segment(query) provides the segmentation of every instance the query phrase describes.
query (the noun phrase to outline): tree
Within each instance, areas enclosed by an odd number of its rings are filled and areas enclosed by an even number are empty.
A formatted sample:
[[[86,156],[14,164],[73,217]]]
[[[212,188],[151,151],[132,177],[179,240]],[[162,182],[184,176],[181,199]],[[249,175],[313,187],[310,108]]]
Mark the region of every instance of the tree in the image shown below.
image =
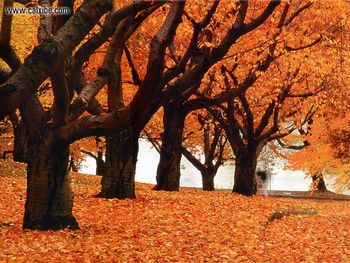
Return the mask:
[[[1,86],[1,117],[5,116],[21,105],[26,104],[20,108],[22,114],[29,123],[32,148],[28,169],[28,188],[23,228],[42,229],[58,229],[68,226],[74,228],[78,227],[76,221],[72,214],[72,195],[67,178],[68,152],[68,144],[57,142],[56,129],[67,121],[67,101],[68,97],[67,86],[64,76],[65,72],[64,60],[98,21],[101,16],[110,8],[110,3],[102,4],[95,0],[84,4],[70,20],[58,31],[56,35],[43,41],[32,53],[14,75]],[[47,123],[48,117],[44,115],[43,109],[33,93],[49,75],[52,77],[53,87],[55,98],[52,123]]]
[[[157,190],[163,190],[178,191],[179,187],[180,169],[180,163],[182,152],[181,142],[183,129],[184,120],[187,114],[191,111],[203,107],[202,103],[197,104],[189,99],[199,89],[200,85],[198,76],[204,77],[205,73],[214,65],[224,58],[238,39],[253,31],[266,21],[278,5],[278,2],[270,2],[268,6],[263,8],[260,15],[252,19],[249,23],[244,23],[248,12],[248,4],[245,2],[241,2],[236,6],[237,14],[233,25],[217,46],[209,48],[205,45],[213,45],[210,43],[212,36],[210,31],[205,29],[210,22],[218,6],[218,1],[214,3],[204,17],[198,22],[187,15],[194,28],[192,38],[188,48],[182,59],[187,57],[191,58],[189,70],[184,72],[182,77],[167,89],[177,94],[177,99],[163,105],[164,109],[164,128],[160,160],[157,172]],[[201,48],[199,45],[199,39],[202,43]],[[191,77],[192,83],[188,81]],[[172,90],[175,86],[177,89]],[[176,85],[177,83],[182,85]]]
[[[335,178],[335,188],[339,191],[349,188],[349,179],[348,175],[349,171],[349,156],[348,152],[349,148],[349,114],[347,114],[348,108],[345,103],[340,108],[338,103],[338,111],[330,112],[327,114],[319,112],[314,118],[314,121],[309,128],[309,132],[302,137],[307,140],[308,144],[300,150],[289,153],[284,155],[289,162],[288,168],[302,170],[314,180],[311,186],[311,191],[326,191],[326,187],[323,178]],[[332,111],[337,108],[327,108]],[[344,97],[337,102],[343,100],[347,97]],[[342,91],[339,93],[345,95]]]
[[[317,110],[311,121],[299,129],[300,136],[285,137],[280,143],[291,150],[295,150],[282,155],[289,161],[288,167],[294,169],[302,170],[311,177],[313,182],[311,186],[311,191],[326,191],[327,189],[323,178],[334,178],[336,188],[340,191],[347,188],[349,184],[348,175],[348,168],[347,164],[349,160],[347,153],[349,144],[348,131],[349,117],[347,113],[349,110],[349,93],[346,80],[349,73],[345,69],[349,67],[349,38],[345,33],[349,28],[349,24],[346,18],[349,11],[349,5],[342,2],[344,11],[341,15],[336,16],[336,19],[331,26],[334,30],[334,34],[329,37],[327,43],[327,51],[323,49],[323,57],[333,57],[333,63],[337,63],[338,67],[334,69],[332,73],[338,80],[332,88],[327,90],[314,99],[317,106]]]
[[[28,187],[24,221],[24,228],[39,229],[58,229],[66,227],[77,228],[77,223],[72,213],[73,200],[67,177],[67,169],[70,143],[84,137],[110,134],[127,131],[133,147],[130,154],[131,166],[136,162],[137,138],[143,128],[162,103],[167,102],[194,86],[204,75],[208,69],[223,57],[238,38],[259,26],[273,11],[280,3],[275,1],[269,3],[265,11],[255,20],[245,24],[244,19],[248,5],[244,0],[239,5],[236,21],[221,42],[212,52],[179,78],[175,79],[186,66],[189,57],[185,57],[180,65],[165,71],[164,60],[167,48],[171,43],[180,23],[185,2],[173,2],[166,18],[151,43],[146,73],[140,87],[131,101],[124,109],[112,111],[102,115],[80,115],[94,104],[94,98],[104,81],[109,80],[108,72],[99,71],[98,81],[85,85],[81,67],[95,49],[103,44],[114,32],[115,25],[129,16],[134,17],[137,24],[137,12],[151,7],[153,3],[141,1],[111,12],[105,20],[101,30],[81,45],[71,57],[72,52],[97,23],[103,15],[112,8],[110,1],[84,1],[81,6],[63,26],[39,44],[28,57],[16,73],[0,86],[0,120],[12,113],[17,108],[26,105],[21,111],[31,127],[32,148],[28,169]],[[51,114],[45,114],[39,102],[32,95],[49,76],[51,78],[54,100]],[[79,96],[70,104],[73,87],[79,92]],[[66,65],[67,57],[73,58],[72,64]],[[133,180],[132,175],[128,179],[132,187]]]
[[[86,146],[91,144],[91,141],[82,143],[84,147],[78,146],[78,151],[94,159],[95,159],[96,165],[96,175],[97,175],[103,176],[105,172],[105,163],[104,159],[105,151],[105,139],[104,141],[102,137],[94,137],[95,144],[92,150],[86,147]],[[88,139],[90,138],[85,138]]]
[[[293,21],[298,15],[313,5],[309,3],[298,7],[289,15],[290,4],[286,4],[277,23],[277,29],[265,49],[266,53],[259,51],[255,57],[256,63],[251,67],[240,69],[239,61],[244,61],[245,57],[238,53],[230,70],[222,66],[223,82],[228,90],[235,90],[237,97],[218,107],[210,110],[213,115],[225,130],[229,142],[235,155],[235,179],[233,191],[249,196],[256,192],[255,172],[257,163],[257,159],[264,146],[269,142],[287,136],[308,122],[315,113],[315,105],[313,100],[306,100],[337,85],[338,75],[334,75],[335,69],[339,67],[334,65],[334,63],[326,65],[323,70],[315,69],[315,58],[311,55],[318,52],[321,35],[311,37],[306,44],[289,46],[283,38],[285,33],[283,27],[288,27],[288,35],[293,32]],[[335,32],[327,31],[331,36]],[[325,43],[321,50],[327,48]],[[330,52],[331,57],[336,55]]]
[[[204,153],[204,163],[201,162],[192,151],[183,146],[182,153],[186,158],[189,161],[200,171],[202,178],[202,189],[208,191],[214,191],[214,179],[220,166],[226,161],[225,155],[225,148],[227,140],[222,128],[217,125],[211,116],[207,114],[205,115],[198,114],[198,122],[200,123],[202,132],[202,151],[200,151]]]
[[[179,186],[181,152],[180,151],[184,120],[189,111],[218,104],[229,101],[227,107],[223,105],[219,107],[226,113],[227,118],[235,118],[233,113],[235,106],[232,99],[237,97],[240,108],[241,118],[247,127],[240,129],[239,120],[231,119],[231,131],[227,130],[228,125],[223,125],[226,129],[226,133],[236,155],[236,163],[241,164],[236,167],[236,177],[235,191],[249,195],[255,192],[255,184],[254,177],[257,159],[263,147],[274,133],[279,133],[279,108],[288,97],[307,97],[313,95],[316,91],[303,94],[288,94],[294,83],[286,84],[279,93],[272,93],[272,102],[267,102],[267,108],[260,124],[254,122],[247,95],[247,90],[256,83],[262,73],[268,70],[273,62],[287,53],[294,53],[299,50],[309,49],[321,41],[321,36],[315,33],[308,36],[305,42],[296,46],[293,42],[289,43],[280,41],[284,37],[290,37],[294,31],[286,33],[285,29],[293,27],[293,21],[313,4],[308,3],[293,6],[294,10],[289,15],[290,4],[286,4],[279,14],[280,18],[276,22],[272,19],[272,24],[267,27],[276,26],[271,37],[267,34],[267,38],[261,41],[257,41],[248,34],[243,39],[252,42],[251,47],[241,52],[236,51],[240,47],[235,45],[234,54],[226,56],[234,58],[232,70],[228,70],[223,66],[224,76],[222,81],[226,86],[226,90],[210,99],[205,95],[196,94],[199,98],[190,101],[190,96],[197,92],[199,85],[177,99],[172,101],[164,106],[164,128],[160,162],[158,168],[156,189],[163,190],[178,190]],[[199,58],[204,56],[211,44],[208,38],[202,42],[205,43],[203,51],[197,47],[197,54],[200,53]],[[295,82],[292,71],[293,66],[289,65],[287,77]],[[269,125],[269,121],[272,116],[275,124],[264,133],[264,129]],[[263,28],[255,34],[265,34],[267,29]],[[237,79],[242,78],[242,73],[247,74],[239,84]],[[228,75],[231,79],[234,89],[230,88]],[[197,22],[190,17],[188,19],[196,26]],[[287,131],[275,137],[288,135]],[[217,112],[211,112],[218,117],[222,115]],[[257,125],[257,131],[254,135],[254,125]],[[277,66],[277,71],[281,71],[281,66]],[[200,60],[193,56],[192,61]],[[236,77],[233,72],[238,68]],[[240,56],[240,62],[234,61]],[[199,25],[204,23],[206,16]],[[236,144],[242,142],[239,148]],[[299,70],[295,69],[295,75]],[[295,130],[290,128],[289,132]],[[248,139],[249,143],[245,144]],[[272,75],[269,77],[277,77]]]

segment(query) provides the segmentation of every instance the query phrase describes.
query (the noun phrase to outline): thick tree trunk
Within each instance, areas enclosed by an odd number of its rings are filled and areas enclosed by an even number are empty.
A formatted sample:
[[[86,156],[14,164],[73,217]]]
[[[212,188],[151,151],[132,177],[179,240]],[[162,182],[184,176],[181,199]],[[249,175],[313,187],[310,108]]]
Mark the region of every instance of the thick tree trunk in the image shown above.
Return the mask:
[[[155,190],[175,191],[179,191],[180,181],[180,165],[182,154],[182,138],[184,126],[185,115],[179,107],[172,103],[164,107],[164,115],[163,119],[164,125],[164,132],[162,136],[162,144],[160,154],[160,159],[157,170],[157,185],[155,186]]]
[[[41,131],[41,138],[34,142],[31,149],[27,172],[27,197],[26,201],[23,228],[26,229],[31,229],[46,230],[51,229],[56,230],[65,228],[78,229],[78,224],[72,213],[73,201],[73,195],[68,178],[69,146],[61,143],[58,143],[54,135],[54,131],[51,128],[47,127]]]
[[[135,198],[135,177],[136,165],[138,150],[138,136],[133,136],[130,130],[125,130],[118,134],[106,137],[106,153],[105,170],[102,179],[102,189],[98,197],[113,198]]]
[[[27,130],[27,126],[22,120],[17,127],[14,128],[14,146],[13,157],[14,161],[27,163],[28,162],[29,154],[29,135]]]
[[[233,192],[248,196],[251,196],[255,194],[257,190],[255,175],[257,163],[257,155],[255,151],[251,150],[252,151],[246,151],[242,153],[237,154],[235,161],[235,165],[234,182]]]
[[[202,178],[202,189],[205,191],[213,191],[215,190],[214,185],[214,179],[215,175],[213,171],[209,170],[204,170],[206,171],[201,172]]]

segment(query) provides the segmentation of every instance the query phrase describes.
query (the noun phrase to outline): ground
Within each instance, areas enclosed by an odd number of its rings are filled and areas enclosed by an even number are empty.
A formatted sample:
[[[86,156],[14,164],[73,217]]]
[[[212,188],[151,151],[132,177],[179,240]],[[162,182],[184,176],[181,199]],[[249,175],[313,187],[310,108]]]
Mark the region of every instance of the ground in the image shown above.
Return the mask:
[[[0,160],[0,262],[267,262],[350,262],[350,201],[281,198],[256,196],[249,198],[230,193],[218,192],[211,193],[193,189],[183,189],[179,192],[157,192],[151,190],[152,186],[145,184],[137,184],[137,200],[106,200],[93,197],[99,190],[99,177],[77,174],[71,174],[72,185],[75,193],[74,213],[82,230],[74,231],[65,230],[53,232],[23,231],[21,227],[24,209],[26,183],[25,178],[25,170],[24,165]],[[276,216],[284,213],[289,215],[282,218]]]

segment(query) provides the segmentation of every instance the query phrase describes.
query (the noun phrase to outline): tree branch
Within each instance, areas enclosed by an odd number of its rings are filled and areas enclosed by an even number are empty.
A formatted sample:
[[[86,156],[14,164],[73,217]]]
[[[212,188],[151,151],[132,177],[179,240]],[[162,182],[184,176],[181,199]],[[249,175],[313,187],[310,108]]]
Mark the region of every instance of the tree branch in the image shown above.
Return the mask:
[[[144,131],[144,132],[146,136],[146,138],[152,145],[156,150],[159,154],[161,151],[161,146],[158,140],[150,135],[150,133],[145,130]]]
[[[201,171],[201,172],[205,170],[205,166],[195,157],[193,156],[191,152],[190,152],[184,147],[182,147],[182,153],[185,158],[194,166],[200,171]]]
[[[104,59],[102,65],[97,72],[97,77],[92,81],[82,88],[78,96],[72,104],[71,107],[71,114],[72,118],[76,118],[79,116],[88,108],[89,104],[92,100],[102,88],[104,86],[109,83],[114,74],[116,74],[115,67],[116,69],[115,60],[118,53],[120,57],[124,45],[127,40],[136,29],[136,28],[130,26],[130,18],[126,18],[120,23],[119,23],[113,36],[111,40]]]
[[[11,36],[12,20],[13,17],[14,16],[5,14],[5,8],[9,8],[13,7],[14,0],[4,0],[3,5],[2,15],[1,28],[0,35],[1,33],[0,44],[0,48],[12,46],[10,44],[11,40]]]
[[[53,22],[53,18],[52,14],[43,14],[41,15],[40,16],[40,20],[38,29],[37,34],[38,43],[40,44],[41,43],[45,40],[52,36]],[[51,8],[51,1],[49,0],[39,0],[38,4],[44,8],[48,9]]]
[[[307,3],[294,11],[284,24],[286,26],[292,23],[293,21],[299,14],[313,5],[313,2],[309,2]]]
[[[96,155],[89,151],[82,149],[80,149],[81,152],[88,155],[96,160],[99,158],[96,156]]]
[[[124,46],[124,50],[129,66],[130,67],[133,80],[134,84],[138,86],[142,85],[141,84],[141,81],[138,73],[134,63],[133,62],[132,57],[129,50],[125,44]]]
[[[242,104],[244,110],[246,114],[245,117],[243,114],[243,117],[246,123],[247,137],[247,138],[249,142],[253,142],[254,140],[254,117],[244,93],[239,95],[239,98]]]
[[[153,100],[160,95],[161,89],[160,83],[162,78],[165,64],[164,58],[166,49],[174,39],[175,33],[177,28],[180,23],[184,8],[186,2],[176,1],[171,4],[169,13],[166,18],[161,27],[151,41],[146,73],[141,85],[130,104],[131,114],[131,121],[135,131],[140,132],[148,121],[153,112],[154,108],[150,111],[146,111],[146,104],[149,104],[149,100]]]
[[[81,68],[84,62],[86,62],[92,53],[99,48],[102,44],[106,42],[108,38],[112,36],[116,29],[119,23],[124,19],[130,16],[135,16],[139,12],[145,9],[150,8],[151,12],[155,10],[151,8],[153,4],[151,2],[141,1],[140,2],[136,2],[113,12],[108,15],[107,16],[102,27],[100,31],[82,45],[77,51],[74,56],[74,61],[72,66],[73,70],[77,70]],[[165,2],[154,4],[157,8]],[[147,9],[144,13],[146,17],[150,14]]]
[[[68,110],[70,98],[66,81],[65,74],[65,68],[63,60],[62,62],[62,66],[58,67],[55,74],[51,75],[51,79],[54,96],[53,111],[53,127],[58,127],[65,124],[67,122]]]
[[[24,63],[14,75],[4,84],[0,86],[0,120],[12,112],[27,100],[38,88],[55,69],[59,64],[62,59],[66,59],[72,52],[77,45],[82,41],[85,36],[99,20],[101,16],[111,8],[111,2],[106,0],[104,1],[97,0],[91,1],[86,0],[78,10],[57,33],[57,34],[37,46],[27,58]],[[68,38],[71,41],[63,41]]]
[[[207,27],[219,4],[219,1],[214,1],[213,5],[211,7],[208,11],[204,18],[198,23],[194,21],[192,21],[194,28],[190,42],[182,58],[176,66],[174,67],[165,72],[161,82],[161,86],[164,86],[177,76],[182,72],[184,72],[187,64],[189,60],[192,56],[193,52],[196,48],[200,32],[206,27]],[[191,21],[191,18],[188,17],[184,11],[185,16]]]

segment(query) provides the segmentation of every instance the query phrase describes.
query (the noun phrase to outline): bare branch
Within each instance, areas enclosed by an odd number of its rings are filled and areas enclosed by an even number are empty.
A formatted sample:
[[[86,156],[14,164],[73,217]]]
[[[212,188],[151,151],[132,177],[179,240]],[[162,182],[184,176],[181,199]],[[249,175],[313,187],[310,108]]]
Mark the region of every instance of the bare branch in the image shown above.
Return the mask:
[[[124,50],[129,66],[131,70],[133,81],[135,85],[139,86],[141,85],[141,81],[138,73],[134,63],[133,62],[132,57],[129,50],[125,44],[124,46]]]
[[[161,139],[152,137],[150,133],[146,130],[143,131],[146,136],[146,138],[152,145],[156,150],[159,154],[161,151],[161,143],[160,145],[159,140]]]
[[[205,170],[205,166],[189,151],[184,147],[182,147],[182,153],[185,158],[194,166],[200,171],[204,171]]]
[[[98,157],[94,154],[91,152],[81,148],[80,151],[83,153],[88,155],[96,160],[97,160]]]
[[[301,50],[306,49],[318,44],[319,43],[320,43],[323,38],[321,34],[319,37],[310,43],[303,46],[295,47],[288,46],[285,42],[285,50],[288,52],[298,51]]]
[[[284,24],[286,26],[292,23],[293,21],[299,14],[313,5],[313,2],[309,2],[295,10],[287,20]]]

